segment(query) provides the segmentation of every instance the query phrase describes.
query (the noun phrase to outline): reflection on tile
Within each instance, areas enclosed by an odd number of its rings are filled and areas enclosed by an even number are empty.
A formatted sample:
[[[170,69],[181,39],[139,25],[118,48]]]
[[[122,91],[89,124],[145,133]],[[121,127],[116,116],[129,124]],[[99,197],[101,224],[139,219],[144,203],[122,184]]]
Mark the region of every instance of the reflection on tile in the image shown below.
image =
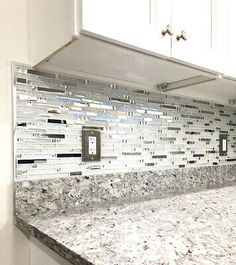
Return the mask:
[[[236,119],[236,113],[235,108],[201,100],[183,98],[162,94],[126,88],[122,86],[68,76],[63,74],[49,73],[32,69],[19,65],[15,69],[16,105],[16,142],[17,180],[27,179],[70,176],[72,174],[98,174],[118,172],[128,172],[137,170],[188,167],[229,164],[236,163],[236,139],[235,135]],[[83,126],[100,129],[102,146],[101,162],[82,162],[82,151],[81,134]],[[227,156],[219,157],[219,133],[228,134],[229,143]]]

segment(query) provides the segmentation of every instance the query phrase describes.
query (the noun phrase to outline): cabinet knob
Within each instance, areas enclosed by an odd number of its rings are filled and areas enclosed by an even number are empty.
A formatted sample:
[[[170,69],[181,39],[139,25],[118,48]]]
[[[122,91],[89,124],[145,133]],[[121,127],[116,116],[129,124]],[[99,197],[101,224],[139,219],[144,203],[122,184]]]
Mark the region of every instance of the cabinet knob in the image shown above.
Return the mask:
[[[167,34],[171,36],[175,33],[173,31],[171,25],[168,24],[165,30],[162,31],[162,35],[165,36]]]
[[[177,35],[176,37],[177,41],[180,41],[182,39],[185,41],[187,41],[187,36],[186,32],[182,30],[181,33],[181,35]]]

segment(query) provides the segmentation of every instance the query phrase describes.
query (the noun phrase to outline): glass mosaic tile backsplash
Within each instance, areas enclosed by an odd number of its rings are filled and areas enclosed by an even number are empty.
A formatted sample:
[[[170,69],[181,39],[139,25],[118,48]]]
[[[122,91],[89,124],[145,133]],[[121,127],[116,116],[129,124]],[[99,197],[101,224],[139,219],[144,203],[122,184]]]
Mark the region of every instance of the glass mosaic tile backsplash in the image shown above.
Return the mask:
[[[16,180],[59,177],[145,170],[153,170],[167,168],[176,168],[236,163],[236,109],[232,107],[200,100],[184,98],[157,93],[138,90],[117,85],[82,79],[62,74],[43,72],[18,65],[14,69],[15,74],[14,79],[16,108],[15,119],[15,156],[16,172],[15,176]],[[96,128],[101,131],[101,162],[82,162],[82,126]],[[219,134],[228,134],[228,152],[226,156],[219,156]]]

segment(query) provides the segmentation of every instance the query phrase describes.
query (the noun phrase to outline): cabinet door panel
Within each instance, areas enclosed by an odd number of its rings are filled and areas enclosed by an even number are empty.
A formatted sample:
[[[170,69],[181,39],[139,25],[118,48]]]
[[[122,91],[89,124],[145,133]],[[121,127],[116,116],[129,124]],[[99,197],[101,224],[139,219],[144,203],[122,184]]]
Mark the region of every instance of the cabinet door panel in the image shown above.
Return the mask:
[[[172,0],[172,22],[176,35],[180,35],[182,30],[186,32],[187,40],[180,39],[178,42],[176,36],[173,38],[172,49],[172,56],[177,59],[185,61],[191,64],[195,64],[204,67],[210,67],[211,63],[209,56],[212,51],[212,19],[211,8],[212,4],[211,0]]]
[[[153,0],[153,6],[152,11],[153,9],[155,13],[153,16],[153,23],[155,27],[156,37],[154,40],[157,53],[165,55],[170,57],[171,55],[171,42],[172,36],[168,34],[164,36],[162,35],[162,31],[167,29],[167,26],[170,25],[173,31],[173,26],[171,20],[171,12],[172,8],[171,4],[172,0]]]
[[[82,30],[100,35],[100,36],[114,40],[146,50],[159,53],[166,55],[170,55],[170,38],[162,36],[160,30],[157,30],[157,22],[161,21],[159,25],[162,29],[162,25],[169,24],[171,12],[170,5],[170,0],[98,0],[84,0],[82,3]],[[163,6],[165,14],[160,15],[159,9]],[[168,24],[165,20],[169,20]],[[164,17],[164,24],[162,21]]]
[[[227,60],[227,31],[228,5],[227,0],[213,0],[212,3],[212,49],[210,53],[209,54],[209,58],[211,58],[212,63],[210,68],[218,72],[225,74],[226,70]]]
[[[236,24],[236,1],[234,0],[229,0],[228,19],[228,41],[227,60],[227,72],[226,74],[231,77],[236,78],[236,32],[235,28]]]

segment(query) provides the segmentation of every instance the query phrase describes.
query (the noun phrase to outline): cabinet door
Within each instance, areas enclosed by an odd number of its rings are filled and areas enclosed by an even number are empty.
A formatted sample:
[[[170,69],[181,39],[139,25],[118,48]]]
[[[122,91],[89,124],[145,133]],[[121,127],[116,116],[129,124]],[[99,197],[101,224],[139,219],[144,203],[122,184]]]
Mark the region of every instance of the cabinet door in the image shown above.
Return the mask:
[[[229,0],[228,3],[229,3],[228,16],[228,38],[227,61],[227,71],[226,75],[231,77],[236,78],[236,32],[235,28],[236,24],[236,1],[234,0]]]
[[[170,22],[171,18],[171,0],[94,0],[82,0],[82,32],[89,34],[94,34],[98,35],[102,38],[113,40],[129,45],[149,51],[165,55],[170,56],[171,41],[171,37],[167,34],[163,37],[162,32]]]
[[[211,60],[209,57],[212,51],[213,40],[212,29],[212,13],[211,15],[212,7],[212,0],[172,0],[172,22],[176,36],[173,37],[172,50],[172,55],[175,59],[183,61],[206,68],[210,68],[211,64]],[[183,39],[186,32],[186,40]],[[177,40],[177,36],[181,37]]]
[[[223,74],[225,74],[226,70],[227,62],[227,35],[228,29],[227,31],[228,26],[227,22],[228,18],[228,0],[212,0],[212,48],[210,52],[209,53],[208,58],[211,59],[211,69]]]

